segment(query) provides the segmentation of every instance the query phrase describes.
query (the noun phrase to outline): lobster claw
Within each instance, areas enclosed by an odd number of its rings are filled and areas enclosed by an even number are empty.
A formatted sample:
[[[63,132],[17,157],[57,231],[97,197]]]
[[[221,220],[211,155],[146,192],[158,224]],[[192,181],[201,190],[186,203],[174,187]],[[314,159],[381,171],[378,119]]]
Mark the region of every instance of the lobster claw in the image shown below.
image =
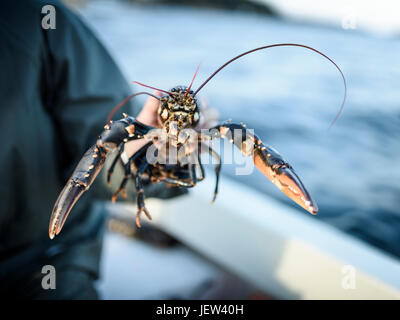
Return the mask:
[[[287,196],[307,211],[314,215],[318,213],[318,207],[291,166],[281,157],[277,151],[270,147],[265,147],[263,148],[258,148],[254,150],[254,163],[257,168],[271,181]]]
[[[261,139],[246,129],[246,125],[227,122],[210,129],[209,137],[227,138],[246,156],[252,156],[255,166],[287,196],[303,208],[312,214],[317,214],[318,208],[316,204],[293,169],[275,149],[262,143]]]
[[[86,151],[58,198],[54,206],[51,216],[49,226],[49,237],[52,239],[59,234],[70,212],[79,198],[81,197],[83,193],[89,189],[98,174],[101,170],[105,162],[107,156],[110,152],[129,140],[135,140],[143,137],[152,127],[143,124],[131,117],[128,116],[115,122],[111,121],[104,127],[105,130],[101,133],[96,143]]]
[[[76,182],[72,179],[69,180],[61,192],[55,204],[51,215],[49,227],[49,235],[50,239],[52,239],[59,234],[71,210],[77,201],[80,197],[86,190],[84,186]]]
[[[53,208],[49,224],[49,237],[52,239],[59,234],[72,208],[83,193],[88,190],[91,185],[100,171],[104,164],[107,153],[105,149],[99,147],[95,144],[86,152],[73,173],[71,177],[61,192]]]

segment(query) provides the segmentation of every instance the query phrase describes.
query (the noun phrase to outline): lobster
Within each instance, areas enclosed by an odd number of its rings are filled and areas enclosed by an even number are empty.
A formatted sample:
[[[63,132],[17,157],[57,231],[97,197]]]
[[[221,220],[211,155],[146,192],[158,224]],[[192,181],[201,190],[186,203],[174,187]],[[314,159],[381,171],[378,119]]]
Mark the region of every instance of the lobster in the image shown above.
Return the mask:
[[[204,178],[204,172],[200,157],[199,148],[209,153],[216,161],[215,171],[216,179],[213,200],[217,197],[221,167],[221,156],[207,144],[212,140],[225,138],[234,144],[245,156],[252,157],[255,166],[287,196],[307,211],[314,215],[319,211],[317,205],[290,164],[274,149],[266,144],[243,124],[226,122],[201,131],[197,129],[200,119],[200,104],[195,96],[215,75],[232,62],[250,53],[274,47],[287,46],[301,47],[317,53],[330,61],[340,73],[344,83],[344,96],[340,109],[329,127],[333,125],[343,110],[347,90],[346,81],[342,71],[335,62],[323,53],[306,45],[291,43],[281,43],[256,48],[245,52],[231,59],[221,66],[212,74],[193,92],[192,86],[198,72],[198,67],[189,86],[177,86],[168,91],[162,90],[134,81],[138,85],[157,90],[163,94],[159,96],[145,91],[136,93],[129,96],[112,110],[103,131],[95,143],[85,153],[57,199],[52,212],[49,225],[49,237],[52,239],[59,234],[75,203],[90,187],[103,166],[108,155],[117,150],[117,154],[108,171],[107,179],[109,183],[116,163],[120,160],[123,165],[125,175],[118,189],[112,197],[112,201],[116,200],[119,194],[124,194],[126,184],[132,177],[137,193],[137,208],[136,223],[139,228],[142,212],[151,220],[151,216],[144,203],[144,184],[162,182],[170,186],[191,188]],[[140,95],[148,95],[158,100],[158,128],[147,125],[124,113],[122,119],[115,121],[111,120],[115,112],[131,99]],[[147,142],[129,157],[124,150],[126,142],[141,139]],[[178,151],[173,154],[171,150]]]

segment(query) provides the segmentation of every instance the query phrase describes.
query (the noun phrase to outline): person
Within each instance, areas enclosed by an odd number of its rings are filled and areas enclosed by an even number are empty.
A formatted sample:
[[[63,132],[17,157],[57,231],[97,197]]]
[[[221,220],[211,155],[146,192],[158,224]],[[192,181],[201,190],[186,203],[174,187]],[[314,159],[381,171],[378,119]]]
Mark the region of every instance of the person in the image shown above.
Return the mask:
[[[60,235],[53,240],[49,240],[48,231],[49,217],[58,195],[85,151],[93,144],[103,129],[107,116],[113,107],[131,94],[127,82],[111,57],[97,38],[78,16],[58,1],[25,0],[15,1],[0,1],[0,48],[1,60],[0,86],[2,151],[0,155],[0,297],[26,299],[98,299],[94,283],[99,276],[99,265],[106,212],[100,209],[94,210],[92,205],[95,199],[110,199],[113,191],[106,185],[106,166],[91,188],[76,204]],[[140,113],[138,106],[128,103],[123,111],[139,118],[143,122],[152,126],[156,121],[157,100],[150,98]],[[152,184],[145,192],[147,196],[170,197],[178,195],[185,191]],[[41,22],[43,18],[42,9],[46,5],[53,5],[56,11],[56,29],[43,29]],[[54,267],[56,278],[56,290],[43,287],[45,265]],[[136,197],[133,184],[127,186],[127,201],[134,201]],[[138,146],[133,142],[127,145],[133,153]],[[114,175],[112,180],[120,182],[118,177]]]

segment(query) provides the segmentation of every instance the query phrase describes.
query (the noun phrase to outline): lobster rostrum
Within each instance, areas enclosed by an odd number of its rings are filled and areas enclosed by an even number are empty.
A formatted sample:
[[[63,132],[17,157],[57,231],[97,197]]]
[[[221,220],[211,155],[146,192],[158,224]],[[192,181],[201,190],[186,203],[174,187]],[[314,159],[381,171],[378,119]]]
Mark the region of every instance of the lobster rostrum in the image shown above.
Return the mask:
[[[128,97],[112,110],[103,131],[94,145],[85,153],[56,201],[50,218],[49,235],[51,239],[59,234],[72,208],[81,195],[88,190],[105,163],[106,157],[114,151],[118,153],[108,170],[107,178],[109,183],[115,166],[119,160],[123,166],[125,175],[118,189],[111,198],[114,202],[119,194],[125,195],[125,185],[131,177],[136,187],[138,212],[136,218],[136,224],[140,228],[140,217],[143,212],[151,220],[150,214],[144,205],[144,182],[154,183],[163,182],[170,186],[189,188],[195,186],[197,182],[204,179],[204,172],[198,150],[213,139],[228,138],[245,156],[252,156],[255,166],[285,194],[299,205],[312,214],[318,213],[318,207],[290,164],[275,150],[266,144],[242,124],[226,122],[205,130],[197,129],[200,119],[200,104],[195,96],[216,74],[229,64],[239,58],[256,51],[281,46],[292,46],[301,47],[316,52],[330,61],[340,71],[344,84],[344,97],[339,111],[331,125],[336,121],[342,111],[345,102],[347,89],[344,75],[336,63],[323,53],[306,45],[288,43],[263,46],[243,53],[226,62],[194,91],[191,88],[198,71],[198,67],[189,87],[177,86],[168,91],[158,89],[136,82],[136,84],[163,92],[162,97],[148,92],[138,92]],[[126,114],[118,121],[111,120],[116,111],[131,99],[139,95],[149,95],[159,101],[158,114],[159,129],[149,126]],[[207,147],[208,152],[217,162],[215,167],[216,181],[213,202],[218,192],[219,176],[221,169],[221,157],[211,147]],[[143,138],[147,143],[129,157],[124,150],[126,142]],[[148,162],[149,148],[154,148],[157,155],[166,158],[164,162]],[[179,153],[175,162],[168,161],[168,151],[173,147],[184,151]],[[187,156],[191,156],[192,161],[187,161]]]

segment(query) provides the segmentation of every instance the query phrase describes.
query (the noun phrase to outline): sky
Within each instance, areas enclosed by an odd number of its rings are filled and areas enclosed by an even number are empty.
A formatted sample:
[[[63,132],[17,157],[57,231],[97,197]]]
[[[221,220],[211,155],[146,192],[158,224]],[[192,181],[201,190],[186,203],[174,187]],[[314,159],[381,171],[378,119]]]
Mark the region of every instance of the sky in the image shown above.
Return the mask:
[[[298,20],[313,22],[322,23],[346,29],[358,29],[370,32],[378,35],[387,36],[400,35],[400,0],[381,0],[377,1],[367,0],[344,0],[326,1],[304,0],[256,0],[262,2],[270,4],[283,15]]]

